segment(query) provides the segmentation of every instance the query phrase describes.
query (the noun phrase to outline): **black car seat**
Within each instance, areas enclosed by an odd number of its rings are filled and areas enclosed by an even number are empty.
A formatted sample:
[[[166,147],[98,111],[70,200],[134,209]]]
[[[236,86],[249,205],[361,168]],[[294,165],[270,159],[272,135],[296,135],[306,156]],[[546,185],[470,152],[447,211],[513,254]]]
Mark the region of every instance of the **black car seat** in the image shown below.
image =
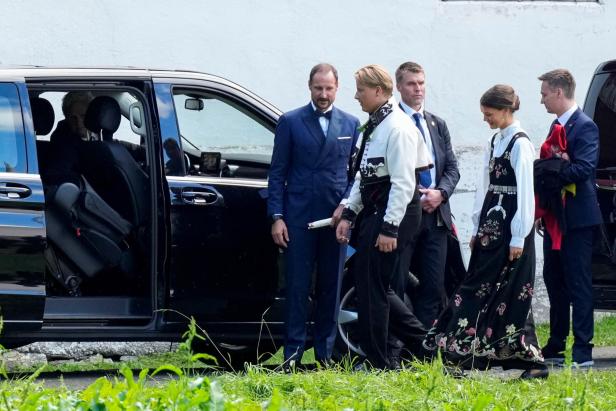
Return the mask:
[[[79,187],[71,182],[64,183],[47,193],[46,227],[49,246],[45,252],[46,261],[50,272],[72,296],[80,296],[80,285],[84,276],[91,278],[106,270],[118,269],[122,272],[129,273],[133,270],[134,259],[132,251],[126,241],[132,230],[132,225],[111,208],[94,190],[83,177]]]
[[[31,97],[30,102],[34,129],[36,135],[46,135],[50,133],[54,125],[55,117],[53,107],[49,101],[40,97]],[[49,142],[37,140],[36,144],[37,148],[37,154],[39,165],[39,169],[42,173],[48,163],[49,153]]]
[[[106,96],[100,96],[92,100],[86,113],[85,126],[91,131],[101,136],[102,141],[93,141],[83,144],[84,176],[100,196],[115,210],[135,227],[138,237],[143,239],[149,219],[149,178],[124,145],[113,140],[113,135],[120,125],[121,113],[119,105],[113,98]]]

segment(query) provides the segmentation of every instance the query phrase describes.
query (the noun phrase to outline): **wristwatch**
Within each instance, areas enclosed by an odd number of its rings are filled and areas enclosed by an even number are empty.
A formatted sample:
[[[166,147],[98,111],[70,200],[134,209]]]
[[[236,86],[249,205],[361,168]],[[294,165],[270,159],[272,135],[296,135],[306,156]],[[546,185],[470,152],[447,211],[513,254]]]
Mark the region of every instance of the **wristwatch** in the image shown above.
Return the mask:
[[[273,225],[276,221],[284,219],[283,218],[283,215],[281,214],[274,214],[270,216],[270,221]]]

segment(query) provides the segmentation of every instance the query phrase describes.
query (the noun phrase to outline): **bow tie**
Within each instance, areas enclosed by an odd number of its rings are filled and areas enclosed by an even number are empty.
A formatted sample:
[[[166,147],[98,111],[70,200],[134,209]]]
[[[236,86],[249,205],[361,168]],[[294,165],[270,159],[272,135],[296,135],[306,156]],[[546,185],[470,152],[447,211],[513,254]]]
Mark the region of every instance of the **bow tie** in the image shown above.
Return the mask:
[[[331,119],[332,111],[333,110],[331,110],[327,112],[323,112],[319,110],[315,110],[315,116],[316,114],[317,118],[322,117],[324,117],[329,120]]]

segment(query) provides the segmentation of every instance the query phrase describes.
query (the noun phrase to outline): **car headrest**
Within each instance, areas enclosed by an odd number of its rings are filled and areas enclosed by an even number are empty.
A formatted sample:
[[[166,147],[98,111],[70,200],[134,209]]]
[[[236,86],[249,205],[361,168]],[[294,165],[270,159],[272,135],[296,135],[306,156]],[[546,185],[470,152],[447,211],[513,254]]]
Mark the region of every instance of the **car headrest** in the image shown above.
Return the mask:
[[[108,96],[98,96],[91,101],[88,107],[84,121],[87,129],[98,134],[98,133],[102,131],[103,140],[108,141],[112,139],[113,134],[119,127],[121,119],[121,111],[119,105],[116,100]]]
[[[50,132],[54,124],[55,117],[53,107],[49,101],[40,97],[34,97],[30,99],[33,122],[36,135],[46,135]]]

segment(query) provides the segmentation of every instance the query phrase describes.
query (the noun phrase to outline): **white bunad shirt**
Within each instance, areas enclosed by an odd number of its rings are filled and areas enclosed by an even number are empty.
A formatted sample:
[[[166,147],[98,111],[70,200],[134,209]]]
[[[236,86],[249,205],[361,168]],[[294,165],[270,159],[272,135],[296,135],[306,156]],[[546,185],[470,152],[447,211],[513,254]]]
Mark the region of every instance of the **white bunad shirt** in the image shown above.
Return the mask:
[[[406,212],[406,208],[411,201],[415,191],[416,183],[415,172],[419,169],[425,169],[431,166],[430,156],[422,137],[412,121],[398,106],[395,100],[392,96],[388,102],[393,106],[392,111],[374,130],[367,141],[359,169],[368,169],[368,176],[383,177],[389,176],[391,186],[384,221],[395,226],[399,226]],[[357,171],[355,181],[350,193],[347,205],[356,215],[363,209],[360,190],[361,173]],[[359,146],[362,141],[358,141]]]
[[[523,248],[524,240],[532,230],[534,222],[535,208],[533,173],[533,167],[535,156],[535,149],[529,138],[518,138],[512,147],[510,161],[515,173],[517,188],[517,210],[511,221],[511,230],[512,238],[510,242],[511,247]],[[489,163],[492,138],[489,138],[484,154],[483,165],[475,197],[472,217],[473,227],[473,236],[477,235],[480,215],[485,197],[489,187]],[[525,132],[520,126],[520,122],[516,120],[508,127],[499,131],[494,139],[494,157],[501,157],[514,135],[520,132]]]

